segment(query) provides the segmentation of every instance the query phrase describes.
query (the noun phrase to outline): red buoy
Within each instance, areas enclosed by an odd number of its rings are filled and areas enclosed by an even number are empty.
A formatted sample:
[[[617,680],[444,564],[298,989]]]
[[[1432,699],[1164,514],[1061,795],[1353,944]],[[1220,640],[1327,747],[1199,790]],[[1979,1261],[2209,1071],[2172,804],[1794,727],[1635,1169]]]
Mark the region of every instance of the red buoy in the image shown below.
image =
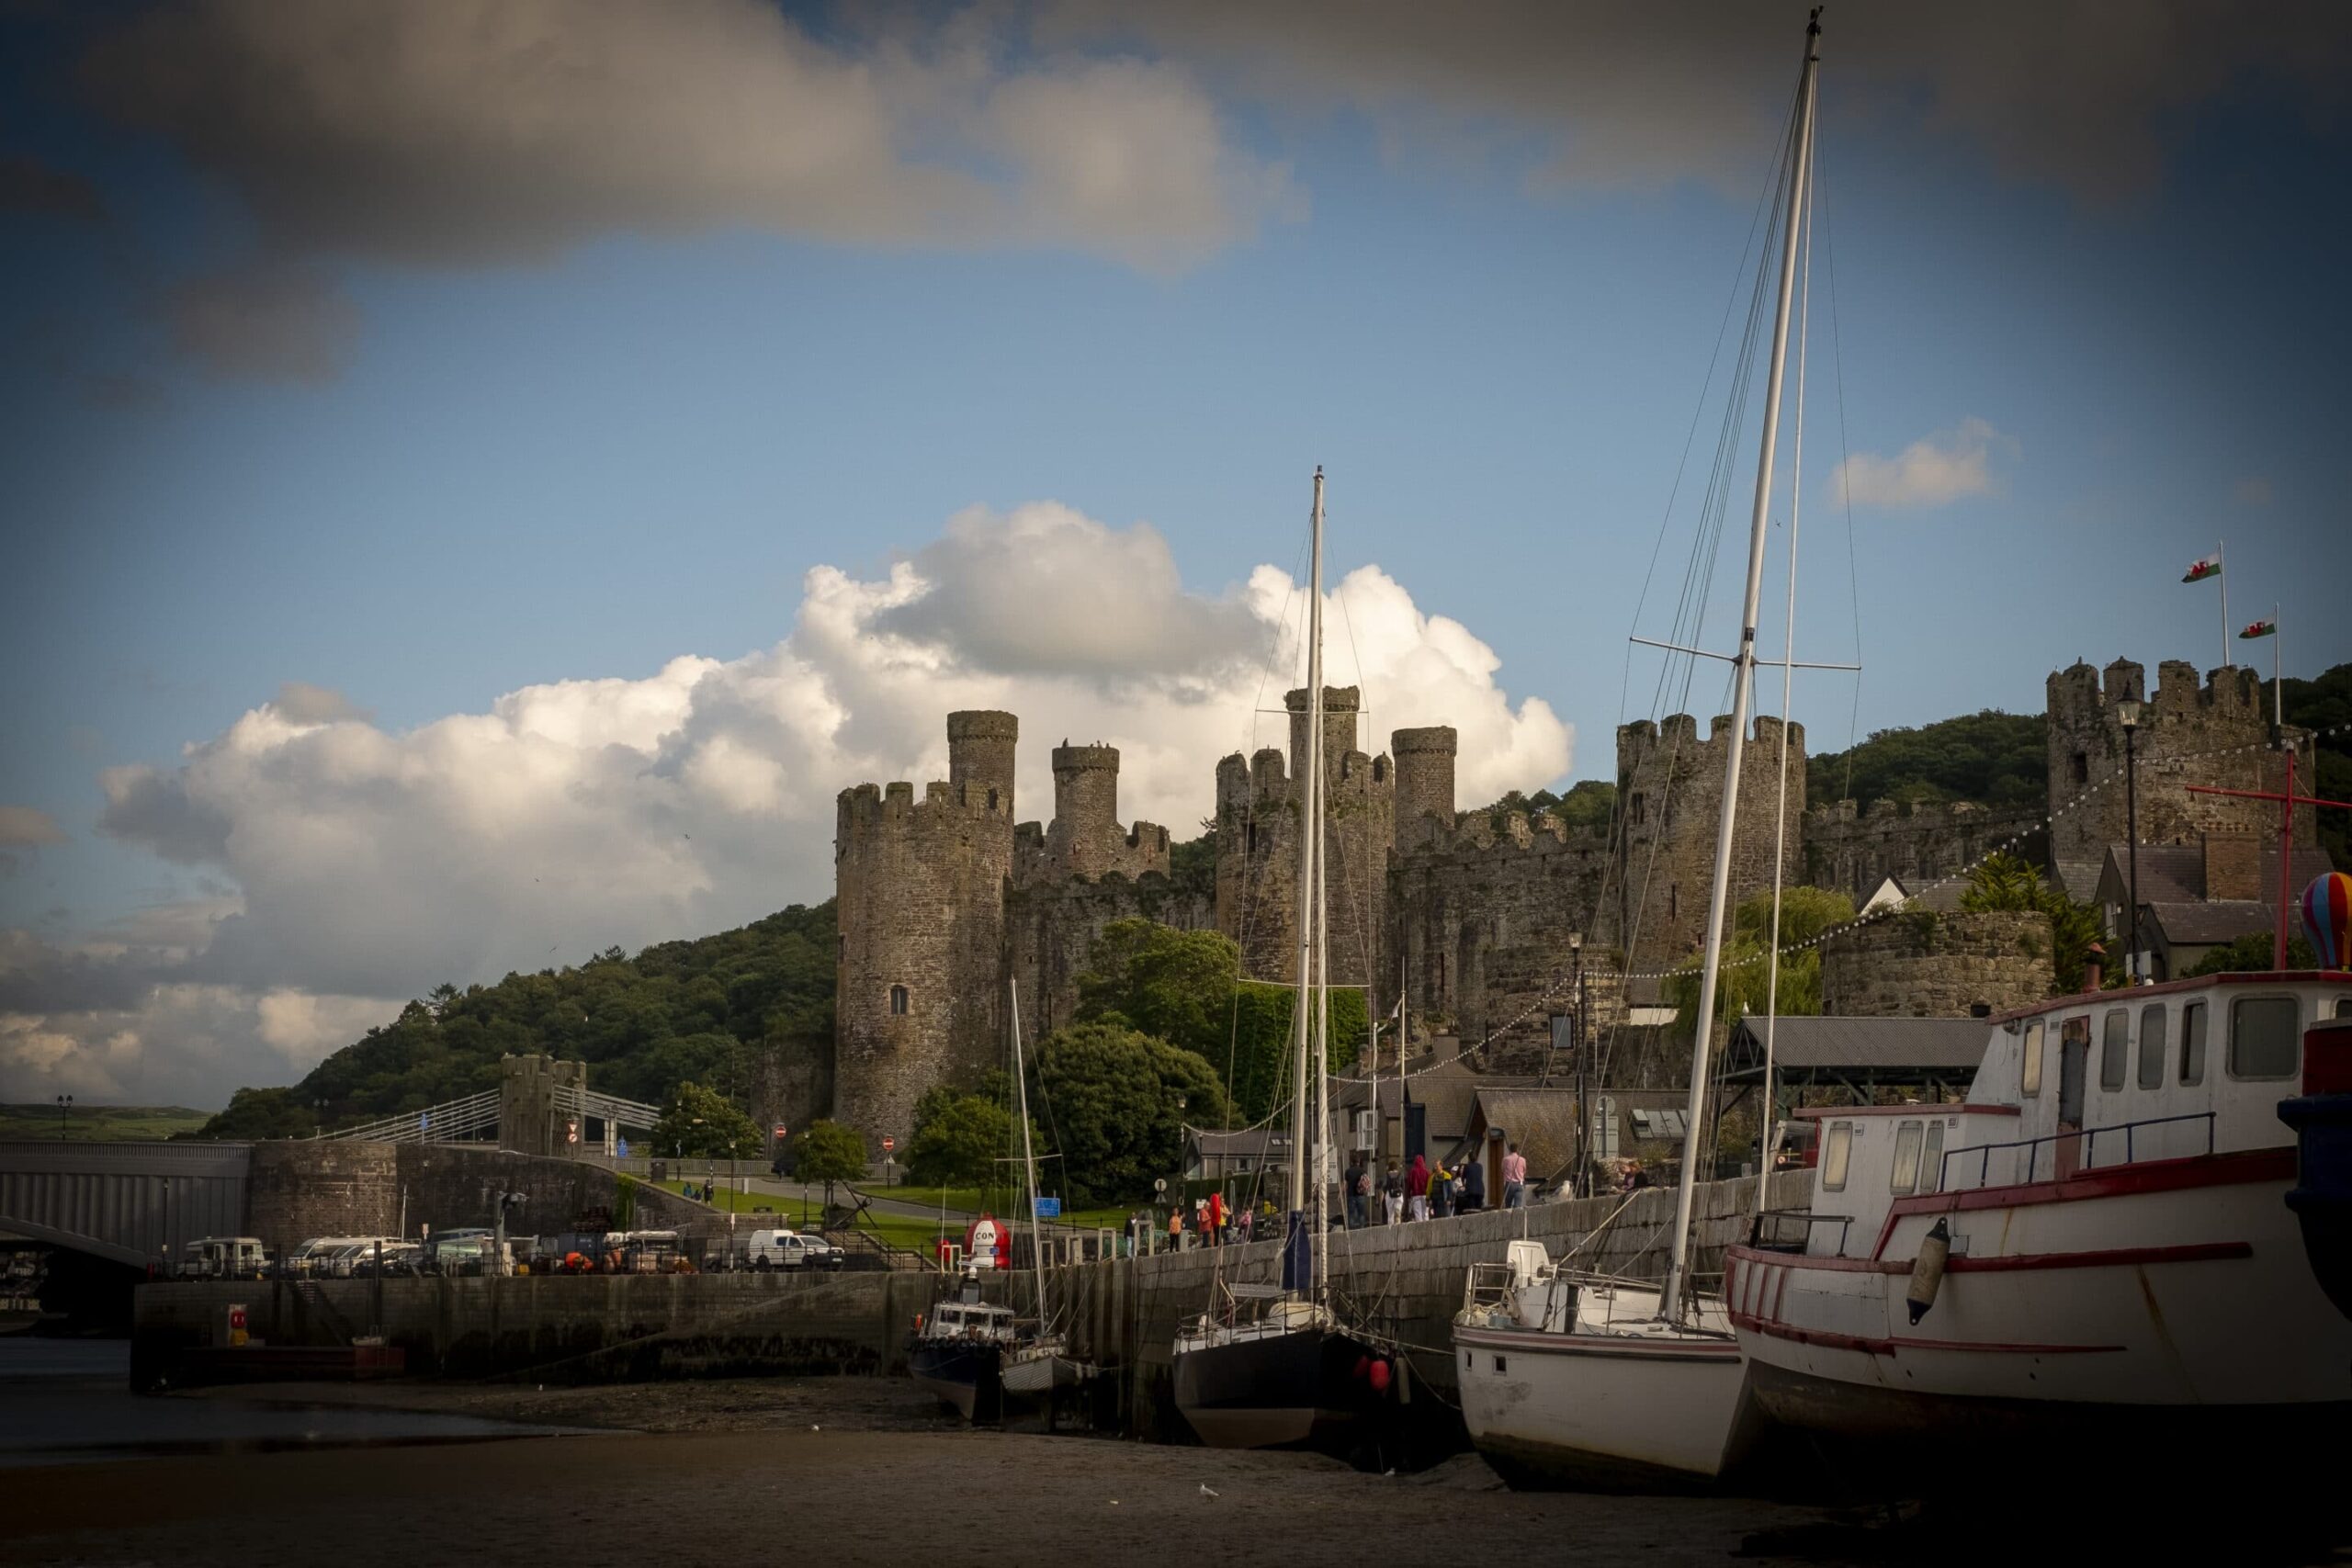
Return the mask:
[[[1369,1370],[1369,1379],[1372,1389],[1377,1393],[1384,1393],[1389,1389],[1391,1374],[1389,1363],[1385,1359],[1373,1361]]]

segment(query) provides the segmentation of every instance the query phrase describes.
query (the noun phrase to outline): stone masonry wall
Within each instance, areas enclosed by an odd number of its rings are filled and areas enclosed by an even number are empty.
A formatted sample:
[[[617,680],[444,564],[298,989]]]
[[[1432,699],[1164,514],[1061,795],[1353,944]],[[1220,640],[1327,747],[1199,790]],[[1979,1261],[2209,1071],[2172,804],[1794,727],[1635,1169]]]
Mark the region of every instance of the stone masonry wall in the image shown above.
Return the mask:
[[[2273,698],[2254,670],[2225,666],[2201,685],[2195,666],[2180,660],[2160,663],[2157,692],[2148,700],[2142,665],[2118,659],[2102,674],[2083,662],[2048,677],[2050,811],[2053,814],[2088,791],[2088,798],[2055,818],[2051,829],[2053,860],[2095,860],[2128,836],[2124,734],[2116,705],[2126,700],[2144,703],[2136,737],[2138,837],[2142,843],[2189,842],[2204,832],[2276,832],[2278,812],[2272,803],[2188,794],[2186,784],[2277,792],[2285,771],[2280,754],[2268,749]],[[2293,730],[2299,782],[2313,778],[2313,741],[2307,731]],[[2316,822],[2311,807],[2301,807],[2294,819],[2299,840],[2312,842]]]
[[[1822,984],[1824,1014],[1843,1017],[1966,1017],[1979,1005],[1996,1013],[2048,998],[2054,990],[2052,926],[2047,916],[2024,912],[1939,913],[1914,909],[1866,923],[1835,937],[1824,950]]]
[[[310,1139],[257,1142],[253,1146],[244,1229],[277,1252],[308,1238],[324,1235],[416,1235],[424,1224],[441,1229],[492,1224],[488,1192],[513,1191],[526,1193],[529,1201],[513,1225],[535,1233],[567,1229],[579,1215],[615,1210],[618,1190],[613,1171],[599,1163],[534,1156],[482,1146],[370,1143]],[[638,1186],[635,1199],[638,1228],[673,1228],[707,1235],[719,1220],[712,1211],[647,1185]]]
[[[1676,715],[1656,727],[1645,720],[1621,727],[1618,733],[1619,809],[1622,817],[1621,856],[1612,894],[1616,915],[1613,928],[1637,970],[1671,963],[1697,948],[1704,935],[1730,735],[1729,716],[1717,716],[1703,743],[1690,715]],[[1780,718],[1757,716],[1743,751],[1739,804],[1735,818],[1729,895],[1731,907],[1770,885],[1779,791]],[[1791,884],[1801,878],[1806,780],[1803,727],[1790,727],[1787,795],[1789,831],[1785,834],[1782,875]]]
[[[1134,879],[1114,874],[1096,880],[1045,880],[1016,887],[1009,901],[1006,926],[1012,973],[1019,986],[1024,1038],[1031,1041],[1072,1021],[1077,1002],[1077,977],[1090,966],[1093,947],[1105,926],[1114,919],[1142,918],[1182,930],[1213,930],[1216,913],[1213,897],[1204,891],[1179,886],[1163,874],[1155,874]]]
[[[2047,841],[2041,804],[1990,809],[1968,802],[1905,807],[1882,798],[1862,813],[1851,799],[1814,807],[1804,819],[1804,881],[1811,886],[1845,892],[1860,906],[1891,875],[1915,895],[1962,872],[1998,846],[2014,840],[2012,852],[2038,864],[2045,859]]]

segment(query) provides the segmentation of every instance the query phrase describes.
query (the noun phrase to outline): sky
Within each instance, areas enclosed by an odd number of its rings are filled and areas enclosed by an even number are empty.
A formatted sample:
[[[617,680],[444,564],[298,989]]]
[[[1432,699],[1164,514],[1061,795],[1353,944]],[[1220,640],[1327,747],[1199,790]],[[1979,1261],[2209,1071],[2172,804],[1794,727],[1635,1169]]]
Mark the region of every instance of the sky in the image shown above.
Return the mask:
[[[852,783],[944,776],[944,713],[981,705],[1022,716],[1021,816],[1047,814],[1046,750],[1065,738],[1122,748],[1122,810],[1191,836],[1210,809],[1216,757],[1281,741],[1280,692],[1298,682],[1310,475],[1328,473],[1327,664],[1365,690],[1367,739],[1422,723],[1461,729],[1460,804],[1612,773],[1617,723],[1725,704],[1714,667],[1662,700],[1658,658],[1626,640],[1692,631],[1675,597],[1695,558],[1706,644],[1733,637],[1757,452],[1757,378],[1730,376],[1801,51],[1804,6],[1217,0],[801,7],[755,0],[0,6],[0,510],[9,570],[0,576],[0,1099],[220,1104],[237,1085],[288,1082],[419,994],[726,927],[829,894],[833,795]],[[2352,250],[2352,14],[2338,6],[2057,3],[1832,9],[1824,20],[1814,234],[1778,466],[1762,649],[1781,648],[1791,513],[1800,539],[1796,656],[1864,670],[1800,677],[1794,707],[1814,748],[1984,707],[2039,711],[2047,674],[2079,659],[2222,660],[2220,591],[2179,577],[2224,539],[2232,619],[2278,614],[2290,674],[2352,660],[2343,256]],[[1703,549],[1711,472],[1728,524]]]

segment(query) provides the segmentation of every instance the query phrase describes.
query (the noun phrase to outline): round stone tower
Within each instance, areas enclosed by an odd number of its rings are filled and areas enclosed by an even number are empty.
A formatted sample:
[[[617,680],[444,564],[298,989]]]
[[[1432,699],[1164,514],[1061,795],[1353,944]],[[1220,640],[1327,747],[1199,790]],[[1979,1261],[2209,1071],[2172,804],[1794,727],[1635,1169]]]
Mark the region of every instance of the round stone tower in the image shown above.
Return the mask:
[[[1459,737],[1452,726],[1399,729],[1391,734],[1396,773],[1395,800],[1396,849],[1401,852],[1417,847],[1425,840],[1431,821],[1442,828],[1453,826],[1455,810],[1455,764]]]
[[[913,1103],[926,1088],[944,1081],[968,1082],[1001,1059],[1005,900],[1013,859],[1012,779],[1017,722],[1009,713],[975,712],[949,716],[951,781],[929,784],[918,803],[911,784],[863,784],[840,794],[837,814],[836,872],[838,931],[834,1117],[858,1129],[876,1151],[882,1136],[910,1137]]]
[[[1124,841],[1117,808],[1119,750],[1107,745],[1074,746],[1066,743],[1051,751],[1056,808],[1047,837],[1048,861],[1062,874],[1096,877],[1117,865]]]

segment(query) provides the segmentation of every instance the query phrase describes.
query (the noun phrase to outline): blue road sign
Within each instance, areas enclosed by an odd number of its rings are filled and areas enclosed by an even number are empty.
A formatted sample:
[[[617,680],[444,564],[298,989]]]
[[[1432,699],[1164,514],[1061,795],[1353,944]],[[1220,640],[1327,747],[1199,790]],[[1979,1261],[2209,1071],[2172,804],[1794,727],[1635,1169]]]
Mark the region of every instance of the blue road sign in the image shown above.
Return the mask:
[[[616,1157],[628,1157],[629,1153],[629,1147],[628,1140],[623,1136],[616,1139]]]
[[[1035,1199],[1035,1216],[1039,1219],[1057,1218],[1061,1211],[1061,1201],[1057,1197],[1040,1196]]]

